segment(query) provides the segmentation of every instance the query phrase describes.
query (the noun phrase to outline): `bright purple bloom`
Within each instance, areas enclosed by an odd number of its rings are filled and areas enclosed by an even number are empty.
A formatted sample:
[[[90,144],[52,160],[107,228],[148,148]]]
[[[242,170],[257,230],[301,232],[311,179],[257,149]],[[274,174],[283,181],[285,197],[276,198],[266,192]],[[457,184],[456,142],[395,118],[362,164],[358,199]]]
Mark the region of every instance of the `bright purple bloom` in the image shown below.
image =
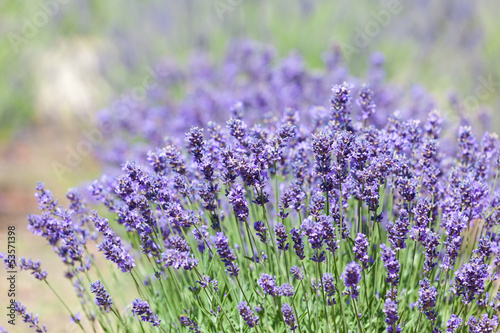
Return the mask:
[[[140,316],[142,321],[145,322],[149,322],[155,326],[159,326],[161,321],[158,317],[152,310],[148,302],[137,298],[133,301],[132,306],[132,313],[138,316]]]
[[[24,306],[19,302],[15,302],[14,305],[14,310],[17,316],[22,316],[23,320],[23,322],[28,324],[30,328],[34,329],[36,333],[46,333],[47,331],[45,324],[40,325],[38,317],[38,314],[34,315],[33,313],[29,313],[26,311],[26,307]]]
[[[455,281],[451,289],[451,291],[462,297],[462,301],[464,304],[468,304],[484,292],[486,280],[489,278],[488,269],[488,265],[484,264],[481,258],[477,257],[473,257],[469,263],[465,263],[455,274]]]
[[[385,302],[385,306],[383,310],[383,311],[386,316],[385,322],[387,323],[387,332],[390,333],[397,333],[401,332],[401,328],[400,326],[396,324],[399,319],[398,310],[398,305],[396,301],[390,298],[386,298]]]
[[[380,245],[381,253],[381,258],[388,273],[386,280],[386,282],[392,284],[390,285],[396,286],[399,282],[399,273],[400,267],[399,263],[396,258],[396,254],[395,251],[383,244]]]
[[[242,303],[241,301],[237,307],[241,316],[242,316],[244,320],[250,328],[257,326],[259,322],[259,318],[258,316],[254,316],[254,311],[248,306],[247,302],[243,301]]]
[[[277,292],[276,287],[276,277],[273,277],[270,275],[263,273],[261,276],[257,281],[259,285],[263,290],[266,295],[268,294],[272,296],[276,296]]]
[[[458,329],[462,323],[462,319],[456,315],[454,314],[453,313],[447,323],[447,328],[446,333],[455,333]]]
[[[46,271],[42,271],[41,268],[41,264],[40,260],[33,262],[31,258],[27,259],[23,257],[21,257],[19,261],[19,266],[21,270],[30,270],[33,272],[30,274],[34,275],[35,278],[39,280],[45,280],[48,274]]]
[[[433,286],[431,286],[430,281],[426,278],[425,278],[419,282],[420,287],[419,294],[418,307],[421,312],[426,315],[427,319],[431,321],[435,321],[437,314],[435,310],[437,295],[437,289]]]
[[[344,282],[344,285],[348,288],[350,288],[349,295],[350,293],[351,298],[357,299],[359,292],[359,287],[358,285],[361,280],[361,274],[362,270],[360,265],[356,262],[352,262],[347,265],[344,272],[342,273],[341,278]]]
[[[362,268],[364,269],[368,268],[369,257],[367,252],[369,244],[365,234],[361,233],[358,233],[354,241],[355,244],[353,248],[353,251],[356,257],[362,264]]]
[[[293,286],[287,283],[286,283],[276,288],[276,291],[277,295],[287,297],[293,297],[295,292]]]
[[[493,315],[491,319],[488,316],[488,314],[482,314],[480,319],[475,317],[472,314],[469,318],[467,324],[469,327],[469,332],[474,333],[491,333],[495,332],[499,325],[499,319],[497,315]]]
[[[254,228],[256,232],[256,235],[259,236],[261,242],[262,242],[265,244],[267,244],[267,229],[265,226],[264,222],[260,221],[256,221],[254,224]]]
[[[248,205],[246,200],[244,196],[246,192],[241,184],[235,183],[230,190],[227,195],[229,202],[233,207],[233,209],[239,222],[246,223],[249,213]]]
[[[293,228],[290,233],[292,236],[292,241],[294,242],[294,246],[293,247],[295,252],[300,260],[302,260],[305,258],[304,251],[304,243],[301,231],[299,229]]]
[[[238,276],[240,270],[236,261],[237,258],[233,250],[229,246],[228,239],[222,232],[218,232],[214,242],[217,252],[221,259],[224,263],[226,268],[226,273],[231,276]]]
[[[331,273],[324,273],[322,279],[322,284],[324,288],[324,290],[328,297],[327,301],[328,301],[329,306],[334,306],[332,305],[337,303],[336,302],[334,296],[336,290],[335,285],[335,281]]]
[[[279,250],[287,251],[289,247],[289,243],[286,243],[287,239],[287,235],[286,228],[282,223],[278,222],[276,225],[274,230],[276,234],[276,240],[278,247]]]
[[[294,277],[295,279],[299,280],[303,280],[304,276],[304,274],[302,270],[297,266],[292,266],[290,270],[290,272]]]
[[[100,281],[95,281],[97,282],[91,283],[90,288],[91,293],[95,294],[95,302],[99,307],[101,309],[107,312],[109,312],[109,308],[112,306],[113,302],[111,297]]]
[[[296,319],[294,314],[293,309],[288,303],[284,303],[281,310],[282,312],[285,323],[289,326],[291,331],[294,331],[298,327],[296,324]]]

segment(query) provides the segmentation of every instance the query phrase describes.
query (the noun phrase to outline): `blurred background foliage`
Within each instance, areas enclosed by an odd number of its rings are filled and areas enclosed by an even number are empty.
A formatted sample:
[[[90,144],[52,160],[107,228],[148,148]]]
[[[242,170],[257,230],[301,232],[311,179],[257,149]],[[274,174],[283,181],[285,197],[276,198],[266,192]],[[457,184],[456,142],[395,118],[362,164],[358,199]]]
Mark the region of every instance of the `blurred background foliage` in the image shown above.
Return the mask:
[[[1,141],[8,142],[16,131],[37,122],[55,122],[65,125],[76,119],[92,120],[91,115],[140,82],[147,73],[147,68],[166,58],[184,63],[195,50],[206,50],[216,59],[221,57],[229,40],[235,38],[251,38],[274,45],[280,55],[286,55],[290,50],[297,49],[305,58],[310,67],[321,67],[320,54],[331,46],[353,45],[356,35],[365,30],[368,22],[373,21],[380,10],[386,10],[392,0],[329,1],[323,0],[276,0],[271,2],[262,0],[175,0],[169,1],[147,0],[136,1],[56,0],[16,1],[8,0],[0,3],[0,33],[3,37],[0,42],[0,106]],[[401,13],[392,16],[384,27],[349,59],[348,66],[354,75],[363,75],[368,55],[377,49],[386,55],[388,79],[404,84],[421,83],[442,102],[441,107],[447,107],[447,96],[455,91],[461,99],[473,94],[480,77],[492,76],[495,82],[500,81],[500,71],[495,61],[500,53],[500,24],[495,11],[498,1],[429,1],[400,0]],[[480,102],[494,109],[498,104],[497,94],[493,94]],[[47,22],[37,21],[41,10],[47,14]],[[35,27],[34,33],[26,34],[27,24]],[[21,43],[12,42],[14,34],[23,38]]]

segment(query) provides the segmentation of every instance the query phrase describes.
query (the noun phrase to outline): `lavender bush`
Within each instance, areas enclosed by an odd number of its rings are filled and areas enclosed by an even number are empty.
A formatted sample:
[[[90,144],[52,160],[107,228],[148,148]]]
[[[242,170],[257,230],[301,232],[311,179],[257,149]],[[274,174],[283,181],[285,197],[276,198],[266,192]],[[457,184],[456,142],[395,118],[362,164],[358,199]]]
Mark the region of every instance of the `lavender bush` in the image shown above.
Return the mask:
[[[80,310],[67,308],[69,317],[84,330],[84,323],[96,330],[128,332],[267,332],[355,332],[493,332],[498,329],[500,253],[500,238],[497,234],[500,221],[500,192],[496,187],[500,166],[498,136],[488,133],[477,139],[469,126],[460,126],[454,148],[441,146],[443,119],[433,109],[420,119],[404,118],[391,103],[384,104],[380,82],[367,85],[359,82],[335,84],[331,90],[330,108],[314,106],[316,95],[324,91],[328,74],[318,80],[314,90],[306,72],[280,69],[289,76],[276,79],[274,69],[262,70],[262,53],[256,58],[245,58],[245,89],[227,99],[247,97],[222,110],[218,101],[205,110],[196,98],[184,98],[185,104],[197,105],[200,116],[182,120],[180,127],[196,122],[187,132],[182,143],[174,136],[181,130],[161,118],[157,129],[152,122],[147,133],[138,130],[146,122],[127,118],[129,131],[115,132],[117,140],[130,144],[122,133],[149,134],[143,142],[154,145],[140,157],[144,144],[133,152],[137,158],[123,163],[120,174],[95,180],[88,188],[93,198],[102,205],[99,214],[76,189],[68,192],[69,207],[63,207],[41,183],[36,188],[41,215],[29,215],[29,230],[45,238],[67,267],[65,275],[74,286],[82,305]],[[21,258],[16,263],[54,290],[39,262]],[[131,280],[136,289],[127,293],[111,293],[108,284]],[[19,304],[16,310],[34,330],[47,330]],[[259,104],[255,91],[279,95],[268,97],[277,104]],[[91,252],[96,248],[112,265],[97,265]],[[164,141],[158,135],[173,135]],[[282,110],[279,117],[270,110]]]

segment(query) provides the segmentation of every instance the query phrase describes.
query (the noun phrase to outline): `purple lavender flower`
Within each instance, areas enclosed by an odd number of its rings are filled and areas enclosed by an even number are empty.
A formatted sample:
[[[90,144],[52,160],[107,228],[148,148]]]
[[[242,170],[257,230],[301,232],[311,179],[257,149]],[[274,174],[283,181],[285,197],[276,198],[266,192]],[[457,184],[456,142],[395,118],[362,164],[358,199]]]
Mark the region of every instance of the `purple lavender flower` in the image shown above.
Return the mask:
[[[472,314],[469,318],[467,324],[469,327],[469,332],[474,333],[491,333],[495,332],[499,325],[499,319],[497,315],[493,315],[491,319],[488,316],[488,314],[482,314],[480,319],[475,317]]]
[[[408,237],[407,235],[409,231],[408,229],[410,224],[408,211],[404,208],[402,208],[399,213],[399,217],[394,223],[390,223],[387,228],[388,236],[389,241],[393,249],[396,251],[406,248],[406,242],[405,242]]]
[[[155,326],[155,327],[159,326],[161,321],[158,317],[152,310],[148,302],[138,298],[136,298],[132,303],[132,313],[135,315],[140,316],[142,321],[145,322],[149,322]]]
[[[327,301],[329,305],[330,306],[334,306],[332,305],[337,303],[336,302],[334,296],[336,290],[335,285],[335,281],[331,273],[324,273],[322,277],[322,284],[326,293],[328,297]]]
[[[455,274],[455,281],[451,289],[451,291],[462,297],[462,301],[464,304],[468,304],[474,300],[475,298],[483,293],[485,288],[485,283],[488,278],[488,266],[482,262],[482,259],[478,257],[473,257],[469,263],[465,263]]]
[[[214,242],[217,252],[221,259],[224,263],[226,268],[226,273],[231,276],[238,276],[240,270],[236,262],[237,258],[233,250],[229,246],[228,239],[222,232],[218,232]]]
[[[35,278],[39,280],[45,280],[48,274],[46,271],[42,271],[41,268],[41,264],[40,260],[33,262],[31,258],[27,259],[23,257],[21,257],[19,261],[19,266],[21,270],[30,270],[33,272],[30,274],[34,275]]]
[[[401,332],[401,328],[400,326],[396,324],[399,319],[398,310],[398,305],[396,301],[390,298],[386,298],[385,302],[385,306],[383,310],[383,311],[386,316],[385,322],[387,323],[387,332],[390,333],[397,333]]]
[[[308,218],[303,221],[301,227],[305,234],[307,236],[312,248],[314,249],[318,249],[322,247],[323,243],[323,226],[321,223],[317,223],[313,222],[310,218]]]
[[[34,313],[29,313],[26,311],[26,307],[24,306],[19,302],[15,302],[14,305],[14,310],[17,316],[22,316],[23,320],[23,322],[28,324],[30,328],[32,328],[38,333],[43,333],[47,332],[47,330],[45,324],[44,324],[40,326],[39,320],[38,318],[38,314],[34,315],[32,314]]]
[[[294,277],[296,279],[301,281],[304,278],[304,274],[302,270],[297,266],[292,266],[290,270],[290,272]]]
[[[195,333],[201,333],[201,330],[199,326],[194,320],[189,317],[189,313],[185,310],[183,311],[187,314],[185,315],[181,315],[180,318],[181,325],[190,328],[188,329],[192,331]]]
[[[356,102],[360,107],[362,111],[362,117],[360,117],[364,120],[368,119],[375,111],[376,107],[375,103],[373,100],[373,91],[366,85],[364,83],[359,92],[359,96]]]
[[[286,227],[281,223],[279,222],[275,225],[276,240],[279,250],[287,251],[289,247],[289,243],[286,243],[287,239]]]
[[[293,297],[295,292],[293,286],[287,283],[286,283],[276,288],[276,294],[280,296],[289,297]]]
[[[296,324],[296,319],[294,314],[293,309],[288,303],[284,303],[281,309],[285,323],[289,326],[291,331],[294,331],[298,327]]]
[[[358,233],[354,241],[355,244],[353,248],[353,251],[357,259],[362,263],[362,267],[363,269],[367,269],[368,267],[369,257],[367,252],[369,244],[365,234],[361,233]]]
[[[242,303],[241,301],[237,307],[239,311],[240,314],[249,327],[254,327],[258,325],[259,323],[259,318],[258,316],[254,316],[254,311],[248,306],[247,302],[243,301]]]
[[[109,312],[109,307],[110,309],[113,303],[113,302],[111,297],[100,281],[95,281],[97,282],[91,283],[90,288],[91,293],[92,293],[96,295],[95,301],[96,305],[98,305],[100,309],[104,310],[105,312]]]
[[[263,273],[257,281],[259,285],[263,290],[266,295],[268,294],[272,296],[276,296],[277,292],[276,287],[276,277],[273,277],[270,275]]]
[[[352,262],[347,265],[344,272],[342,273],[341,278],[344,282],[344,285],[348,288],[350,288],[349,295],[356,300],[359,295],[359,287],[358,285],[361,279],[361,274],[362,270],[360,265],[356,262]]]
[[[439,235],[428,229],[426,229],[423,239],[422,243],[424,247],[425,252],[424,271],[426,273],[430,272],[438,263],[432,261],[438,257],[437,247],[439,246]]]
[[[453,313],[447,323],[447,328],[446,333],[455,333],[461,325],[462,323],[462,319],[456,315],[454,314]]]
[[[256,232],[256,235],[259,236],[261,242],[262,242],[265,244],[267,244],[268,239],[267,238],[267,229],[265,226],[264,222],[260,221],[256,221],[254,224],[254,228]]]
[[[293,247],[295,252],[300,260],[302,260],[305,258],[304,251],[304,242],[302,236],[302,235],[299,229],[293,228],[290,233],[292,235],[292,239],[294,243]]]
[[[433,286],[431,286],[430,281],[426,278],[425,278],[419,282],[420,287],[419,294],[418,307],[421,312],[426,315],[427,319],[431,321],[435,321],[437,314],[435,310],[437,294],[437,289]]]
[[[381,253],[381,258],[388,273],[386,280],[386,282],[392,284],[390,285],[396,286],[399,282],[399,273],[400,267],[399,263],[396,258],[396,254],[395,251],[383,244],[380,245]]]
[[[123,245],[120,238],[109,228],[109,224],[107,219],[103,219],[99,217],[95,211],[94,211],[92,216],[90,218],[95,224],[97,229],[101,231],[105,237],[102,243],[97,246],[99,250],[104,253],[105,258],[115,263],[120,268],[122,272],[130,272],[135,265],[135,260],[128,252]]]
[[[331,116],[335,123],[336,128],[346,129],[349,128],[351,120],[350,117],[350,92],[353,86],[345,82],[341,85],[334,85],[332,89],[331,106]]]
[[[186,144],[191,154],[196,162],[200,162],[203,156],[202,151],[203,153],[204,146],[203,133],[203,129],[196,127],[192,127],[190,131],[186,135]]]
[[[317,218],[322,214],[323,214],[325,206],[326,199],[323,194],[319,191],[315,191],[312,195],[311,197],[309,206],[310,214]]]
[[[248,205],[246,200],[244,197],[245,191],[242,185],[235,183],[227,195],[229,202],[233,207],[234,213],[235,211],[236,216],[241,223],[246,223],[249,213]]]

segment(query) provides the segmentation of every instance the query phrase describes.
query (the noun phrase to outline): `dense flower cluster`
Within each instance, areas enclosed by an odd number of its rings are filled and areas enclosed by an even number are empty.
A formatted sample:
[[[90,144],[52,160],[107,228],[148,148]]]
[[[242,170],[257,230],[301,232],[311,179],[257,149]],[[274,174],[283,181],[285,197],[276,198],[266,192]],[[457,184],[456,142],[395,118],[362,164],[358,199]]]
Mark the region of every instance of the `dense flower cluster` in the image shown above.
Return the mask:
[[[67,267],[65,274],[75,288],[87,324],[122,331],[148,330],[133,314],[162,331],[198,332],[281,331],[285,328],[302,332],[358,332],[446,331],[492,332],[498,329],[500,256],[500,188],[495,186],[500,170],[500,140],[489,132],[478,138],[469,126],[447,127],[423,89],[412,89],[409,97],[383,82],[383,57],[373,56],[366,79],[350,77],[341,64],[338,49],[325,53],[325,73],[317,74],[308,71],[301,56],[295,53],[277,60],[270,49],[253,43],[233,44],[221,68],[200,58],[186,73],[171,67],[164,76],[166,106],[158,107],[157,91],[151,105],[122,106],[119,116],[109,109],[101,114],[101,124],[117,123],[115,131],[106,131],[100,157],[109,172],[80,193],[73,189],[67,195],[69,206],[65,209],[42,184],[38,184],[36,197],[42,214],[28,216],[30,231],[45,238]],[[130,307],[121,297],[112,297],[91,252],[96,248],[122,272],[111,277],[128,281],[133,287],[123,291],[123,299],[135,299]],[[48,278],[38,262],[21,258],[18,264],[48,285]],[[87,202],[98,203],[102,212],[91,211]],[[37,319],[29,315],[27,320],[39,328]],[[171,96],[173,90],[181,91],[182,98]],[[70,313],[76,324],[81,322],[77,314]],[[456,146],[447,140],[456,133]],[[6,255],[1,254],[5,264],[11,263]]]

